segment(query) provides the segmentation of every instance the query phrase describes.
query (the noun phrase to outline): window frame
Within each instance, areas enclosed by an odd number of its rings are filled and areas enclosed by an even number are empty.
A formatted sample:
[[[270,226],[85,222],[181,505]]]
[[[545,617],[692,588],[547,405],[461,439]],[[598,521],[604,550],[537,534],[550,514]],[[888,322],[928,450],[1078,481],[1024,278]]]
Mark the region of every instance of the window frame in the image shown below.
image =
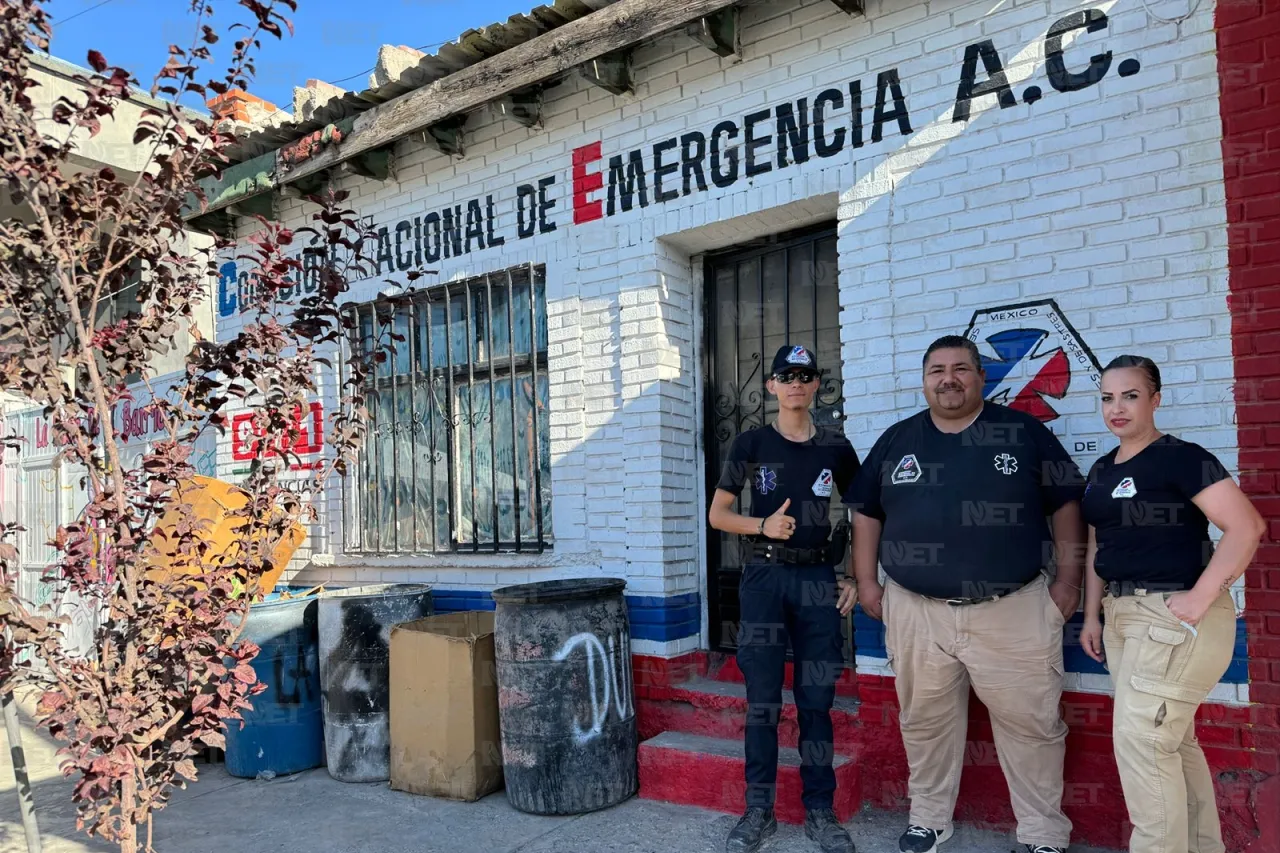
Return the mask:
[[[390,334],[403,334],[384,364],[373,366],[362,390],[367,414],[365,439],[350,477],[344,477],[341,496],[344,552],[366,556],[403,556],[413,554],[540,554],[554,548],[551,530],[549,336],[545,265],[529,263],[342,306],[344,313],[355,322],[344,343],[346,352],[367,353],[375,331],[384,347]],[[533,450],[530,471],[522,471],[517,458],[521,415],[529,415]],[[510,432],[513,467],[505,471],[499,464],[498,429]],[[501,518],[502,497],[513,496],[512,536],[505,538]],[[516,352],[518,323],[527,307],[529,348]],[[446,468],[447,506],[443,515],[438,510],[439,466]],[[473,462],[487,446],[490,460],[487,485]],[[424,449],[431,462],[430,480],[422,482],[418,454]],[[516,387],[523,380],[530,383],[527,407],[521,406]],[[382,483],[391,482],[396,504],[387,511]],[[376,421],[389,394],[391,426]],[[505,291],[505,310],[492,322],[498,292]],[[477,418],[477,394],[486,395],[487,417]],[[412,471],[400,469],[405,445],[413,465]],[[412,484],[408,507],[401,502],[404,482]],[[505,321],[507,338],[499,342],[494,326]],[[400,399],[406,392],[410,418],[405,424]],[[506,401],[497,400],[497,389],[504,385],[511,390]],[[500,428],[495,413],[509,409],[509,419]],[[384,457],[382,444],[390,433],[390,463]],[[491,511],[492,536],[480,536]],[[525,529],[523,514],[532,511],[532,533]],[[510,479],[511,490],[499,492],[499,479]],[[425,532],[419,533],[419,516],[426,506]],[[417,430],[429,429],[431,440],[419,440]],[[443,326],[434,323],[440,305],[444,312]],[[408,511],[413,532],[403,531]],[[487,501],[481,499],[479,486],[489,489]],[[339,371],[345,383],[349,374],[343,363]],[[485,307],[473,312],[477,296]],[[419,393],[428,397],[419,412]]]

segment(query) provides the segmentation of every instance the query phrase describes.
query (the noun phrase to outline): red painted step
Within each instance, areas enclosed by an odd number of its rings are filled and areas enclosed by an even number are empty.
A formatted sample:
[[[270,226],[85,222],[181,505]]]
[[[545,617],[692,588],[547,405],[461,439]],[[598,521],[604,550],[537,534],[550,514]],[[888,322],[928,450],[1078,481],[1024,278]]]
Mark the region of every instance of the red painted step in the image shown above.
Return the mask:
[[[643,742],[639,748],[639,798],[701,807],[737,814],[745,808],[745,758],[743,742],[682,732],[666,731]],[[780,747],[775,812],[780,823],[803,824],[805,813],[801,799],[800,756],[796,749]],[[837,782],[834,809],[840,821],[847,821],[858,811],[861,800],[861,780],[856,756],[836,755],[833,762]]]
[[[648,689],[636,702],[641,738],[651,738],[665,731],[675,731],[740,741],[744,737],[747,712],[746,687],[742,684],[705,678],[694,678],[675,686]],[[838,754],[852,755],[856,749],[858,706],[857,700],[837,695],[831,712],[835,749]],[[784,690],[782,696],[783,706],[778,730],[780,746],[798,747],[797,709],[792,691]]]

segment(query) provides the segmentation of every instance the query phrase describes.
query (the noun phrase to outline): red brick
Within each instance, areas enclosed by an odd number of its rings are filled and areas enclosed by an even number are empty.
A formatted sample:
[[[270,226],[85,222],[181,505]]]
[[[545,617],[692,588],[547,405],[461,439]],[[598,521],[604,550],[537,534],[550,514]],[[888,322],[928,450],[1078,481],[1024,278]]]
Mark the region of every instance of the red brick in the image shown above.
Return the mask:
[[[1249,256],[1251,264],[1263,264],[1274,263],[1280,260],[1280,243],[1265,243],[1253,245],[1249,247]]]
[[[1239,730],[1229,726],[1207,725],[1199,725],[1196,730],[1198,739],[1204,744],[1212,744],[1222,746],[1241,746],[1240,734]]]
[[[1280,772],[1280,756],[1274,748],[1269,750],[1260,750],[1254,753],[1252,766],[1254,770],[1270,775],[1274,775]]]
[[[1255,86],[1239,88],[1233,88],[1226,91],[1220,96],[1220,108],[1223,116],[1233,116],[1256,110],[1263,109],[1265,90]]]
[[[1254,749],[1272,751],[1280,751],[1280,731],[1272,731],[1252,729],[1246,729],[1241,734],[1241,742],[1244,747]]]
[[[1280,729],[1280,709],[1274,706],[1254,705],[1249,709],[1253,725],[1259,728],[1276,729]]]
[[[1220,29],[1242,24],[1257,18],[1262,12],[1262,0],[1222,0],[1215,8],[1215,26]]]
[[[1257,334],[1280,331],[1280,311],[1262,304],[1262,300],[1247,300],[1241,298],[1231,303],[1231,322],[1234,326],[1235,343],[1248,343]],[[1265,373],[1260,377],[1245,378],[1245,382],[1259,382],[1267,377]]]
[[[1249,686],[1250,701],[1264,705],[1280,706],[1280,684],[1252,683]]]
[[[1249,356],[1235,360],[1236,377],[1271,377],[1280,373],[1280,367],[1273,356]],[[1264,423],[1268,421],[1251,420],[1247,423]],[[1249,412],[1249,417],[1256,417],[1258,413]],[[1240,278],[1244,276],[1236,276],[1233,272],[1233,277]],[[1242,419],[1245,413],[1241,412]]]
[[[1235,291],[1228,296],[1228,305],[1233,317],[1242,320],[1248,320],[1250,324],[1249,328],[1261,331],[1280,329],[1280,320],[1276,319],[1280,311],[1280,281],[1274,288],[1260,288],[1248,291]]]
[[[1280,240],[1280,218],[1233,222],[1228,229],[1228,241],[1230,246],[1242,248],[1257,243]]]
[[[1195,719],[1204,723],[1222,725],[1232,725],[1236,726],[1248,724],[1255,721],[1249,708],[1216,704],[1217,703],[1207,703],[1200,706]]]
[[[1280,197],[1265,197],[1261,198],[1251,198],[1243,201],[1243,213],[1246,221],[1257,221],[1280,217]]]
[[[1280,592],[1258,590],[1248,596],[1247,606],[1249,610],[1256,612],[1280,612]]]
[[[1210,745],[1206,745],[1203,750],[1209,764],[1214,770],[1231,769],[1239,769],[1250,768],[1254,766],[1254,754],[1242,748],[1222,747]]]

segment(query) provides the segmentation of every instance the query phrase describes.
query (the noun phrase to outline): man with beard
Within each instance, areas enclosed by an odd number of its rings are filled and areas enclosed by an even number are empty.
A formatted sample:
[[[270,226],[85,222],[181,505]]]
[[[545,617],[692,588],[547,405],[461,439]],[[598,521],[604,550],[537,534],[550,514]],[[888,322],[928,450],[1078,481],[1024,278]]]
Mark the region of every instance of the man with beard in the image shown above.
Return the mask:
[[[1072,825],[1061,809],[1066,728],[1059,711],[1063,671],[1063,626],[1079,606],[1085,533],[1079,506],[1085,482],[1059,440],[1036,417],[984,400],[985,374],[976,344],[961,336],[945,336],[933,342],[924,355],[923,379],[928,408],[889,427],[867,455],[847,501],[854,510],[853,559],[856,583],[841,580],[840,612],[848,614],[856,600],[868,615],[884,621],[887,656],[896,677],[901,729],[909,766],[910,817],[898,848],[905,853],[930,853],[950,836],[965,750],[969,685],[989,709],[999,761],[1009,786],[1019,841],[1032,853],[1059,853],[1067,847]],[[877,559],[888,577],[883,589],[878,579]],[[1054,561],[1057,575],[1051,582],[1045,572]]]

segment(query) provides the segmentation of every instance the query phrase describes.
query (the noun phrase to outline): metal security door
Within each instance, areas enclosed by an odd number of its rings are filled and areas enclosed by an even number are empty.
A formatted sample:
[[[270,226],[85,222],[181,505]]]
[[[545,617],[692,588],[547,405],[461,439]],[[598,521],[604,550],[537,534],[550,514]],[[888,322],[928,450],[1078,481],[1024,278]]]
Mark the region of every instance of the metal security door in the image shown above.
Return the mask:
[[[814,350],[822,370],[821,386],[815,398],[813,416],[817,425],[840,428],[843,420],[843,391],[840,355],[837,244],[835,226],[831,225],[774,236],[708,256],[705,268],[705,345],[706,361],[705,428],[708,502],[711,497],[734,438],[742,432],[770,423],[778,412],[777,399],[766,390],[768,368],[777,349],[785,343],[806,345]],[[708,578],[711,649],[730,652],[736,648],[739,616],[738,587],[742,564],[741,540],[708,527]],[[748,513],[752,490],[744,487],[735,510]],[[833,522],[844,515],[843,508],[836,501],[832,512]]]

